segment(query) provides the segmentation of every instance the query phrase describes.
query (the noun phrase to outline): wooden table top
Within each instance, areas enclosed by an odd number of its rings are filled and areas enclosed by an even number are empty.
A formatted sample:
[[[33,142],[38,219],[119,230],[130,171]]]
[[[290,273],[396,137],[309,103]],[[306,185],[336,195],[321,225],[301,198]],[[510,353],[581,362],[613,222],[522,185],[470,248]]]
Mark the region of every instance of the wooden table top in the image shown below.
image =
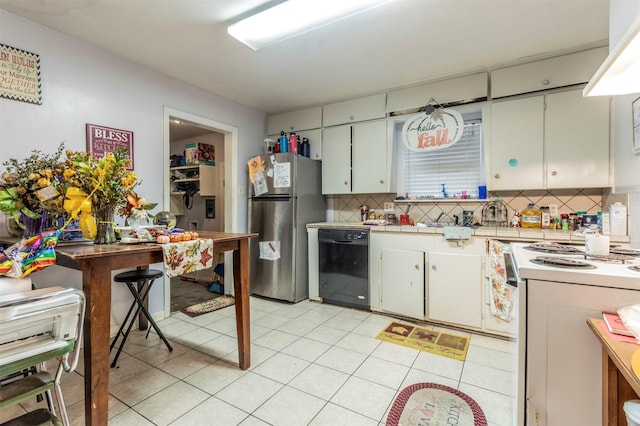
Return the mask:
[[[605,329],[604,320],[596,318],[588,318],[587,323],[596,336],[601,342],[603,347],[607,352],[610,358],[637,394],[640,395],[640,379],[633,371],[631,364],[631,358],[634,352],[640,349],[640,344],[619,341],[612,339]]]
[[[120,254],[129,252],[132,254],[136,253],[153,252],[159,251],[161,247],[158,243],[122,244],[124,243],[106,244],[95,244],[83,242],[76,244],[65,242],[56,246],[56,253],[75,260],[81,260],[109,254]],[[251,238],[259,236],[255,233],[233,233],[210,231],[203,231],[199,233],[200,238],[212,239],[214,242],[214,251],[215,249],[215,243],[219,244],[233,242],[246,238]],[[20,238],[10,237],[0,237],[0,243],[12,245],[21,240]]]

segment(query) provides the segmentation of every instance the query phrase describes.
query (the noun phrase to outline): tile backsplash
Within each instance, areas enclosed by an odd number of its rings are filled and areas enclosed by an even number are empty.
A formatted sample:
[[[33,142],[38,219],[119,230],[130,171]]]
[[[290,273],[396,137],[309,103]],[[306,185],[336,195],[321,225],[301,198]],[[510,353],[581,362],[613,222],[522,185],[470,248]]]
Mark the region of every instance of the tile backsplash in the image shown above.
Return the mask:
[[[609,188],[589,189],[546,190],[534,191],[503,191],[489,192],[487,200],[475,200],[419,201],[410,205],[409,214],[412,221],[426,223],[435,221],[441,213],[444,213],[439,222],[453,224],[455,220],[454,216],[458,216],[460,224],[462,220],[462,210],[469,210],[474,212],[474,223],[482,221],[482,210],[486,202],[493,201],[500,196],[508,211],[508,221],[512,218],[515,211],[521,212],[531,201],[538,207],[557,205],[559,213],[570,213],[578,211],[585,211],[589,214],[595,214],[600,210],[607,211],[610,204],[619,201],[628,206],[628,194],[612,194]],[[384,213],[384,202],[392,202],[396,198],[396,194],[352,194],[328,196],[329,204],[334,222],[360,222],[360,205],[366,205],[371,209],[375,209],[378,214]],[[394,204],[394,211],[397,216],[404,212],[409,204],[404,202]]]

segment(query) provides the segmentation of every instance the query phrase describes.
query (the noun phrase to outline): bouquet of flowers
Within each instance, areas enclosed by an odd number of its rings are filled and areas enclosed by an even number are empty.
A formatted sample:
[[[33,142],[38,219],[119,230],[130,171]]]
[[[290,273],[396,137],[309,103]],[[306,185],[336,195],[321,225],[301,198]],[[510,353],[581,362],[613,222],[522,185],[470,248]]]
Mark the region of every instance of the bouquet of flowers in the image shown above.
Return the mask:
[[[99,210],[110,209],[122,213],[127,205],[127,196],[133,193],[133,189],[138,183],[135,173],[126,169],[130,164],[130,160],[124,149],[119,149],[115,152],[108,152],[102,157],[95,157],[92,153],[67,151],[67,157],[64,175],[68,187],[74,187],[83,191],[90,198],[93,209]]]
[[[5,171],[0,178],[0,211],[6,215],[13,218],[23,229],[27,222],[37,221],[46,222],[48,215],[58,215],[64,213],[63,204],[63,197],[65,182],[64,176],[65,164],[61,158],[64,150],[62,143],[55,154],[49,155],[44,154],[38,150],[33,150],[31,156],[21,161],[11,159],[3,163]]]
[[[0,179],[0,211],[14,218],[23,229],[29,220],[38,220],[43,227],[27,234],[32,235],[47,229],[47,220],[65,216],[64,227],[72,220],[78,220],[83,234],[86,238],[99,238],[105,228],[108,233],[106,239],[95,242],[115,242],[115,235],[112,231],[115,213],[127,216],[154,208],[156,204],[149,203],[134,192],[134,187],[139,184],[136,174],[128,169],[130,162],[126,150],[120,149],[114,152],[107,152],[102,158],[86,152],[66,150],[61,143],[56,153],[52,155],[46,155],[37,150],[33,151],[31,156],[21,161],[13,159],[3,163],[6,168]],[[66,160],[61,158],[66,152]]]
[[[103,157],[95,157],[92,153],[67,151],[66,167],[63,174],[67,185],[65,205],[65,210],[70,213],[71,217],[80,221],[80,227],[85,237],[94,238],[96,243],[111,243],[116,241],[114,216],[116,213],[123,214],[127,211],[129,196],[134,195],[133,189],[138,183],[137,177],[134,172],[127,170],[130,160],[125,150],[119,148],[116,152],[106,152]]]

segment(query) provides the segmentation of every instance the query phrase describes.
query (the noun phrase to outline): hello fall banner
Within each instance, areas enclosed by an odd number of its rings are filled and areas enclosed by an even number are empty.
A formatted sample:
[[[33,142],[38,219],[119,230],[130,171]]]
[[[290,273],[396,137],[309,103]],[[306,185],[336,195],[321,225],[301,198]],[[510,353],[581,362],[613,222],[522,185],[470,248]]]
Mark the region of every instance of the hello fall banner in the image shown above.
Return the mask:
[[[408,119],[403,126],[402,135],[404,145],[411,151],[424,152],[446,148],[453,145],[461,139],[464,129],[464,122],[460,113],[453,109],[437,108],[427,115],[423,113],[415,115]]]

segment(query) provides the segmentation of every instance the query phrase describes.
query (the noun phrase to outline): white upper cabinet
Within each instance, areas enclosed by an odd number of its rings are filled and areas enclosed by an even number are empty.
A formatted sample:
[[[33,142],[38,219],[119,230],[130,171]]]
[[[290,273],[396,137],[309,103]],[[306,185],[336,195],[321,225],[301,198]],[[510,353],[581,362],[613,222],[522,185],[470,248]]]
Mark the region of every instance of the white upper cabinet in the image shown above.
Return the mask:
[[[610,186],[609,121],[610,97],[582,97],[582,90],[565,91],[546,95],[546,110],[545,147],[547,188],[577,188],[606,187]]]
[[[351,194],[351,125],[344,125],[323,129],[322,160],[322,190],[323,194]]]
[[[496,98],[551,89],[588,82],[609,53],[607,47],[601,47],[580,52],[524,64],[501,68],[491,72],[491,97]]]
[[[525,189],[542,189],[544,185],[543,165],[544,121],[544,96],[527,98],[491,103],[491,153],[490,190]]]
[[[280,135],[281,130],[287,132],[285,133],[296,132],[303,130],[316,129],[322,127],[322,107],[318,106],[279,114],[272,115],[267,118],[267,135]]]
[[[352,126],[352,193],[384,193],[391,192],[389,174],[391,159],[391,151],[387,142],[386,120],[379,120],[371,122],[357,123]]]
[[[553,93],[530,97],[493,102],[491,106],[491,168],[490,174],[491,190],[555,189],[564,188],[597,188],[610,186],[609,121],[609,97],[584,98],[580,89]]]
[[[323,128],[322,142],[322,194],[379,193],[386,193],[391,192],[391,188],[389,176],[390,172],[391,150],[387,142],[386,119]]]
[[[366,97],[328,104],[323,106],[323,126],[331,126],[356,122],[381,118],[385,118],[385,112],[386,94],[382,93]]]
[[[400,112],[423,107],[433,98],[437,102],[441,104],[445,104],[458,101],[474,99],[485,99],[488,95],[488,72],[482,72],[472,75],[449,79],[401,89],[388,92],[387,99],[387,113]]]

